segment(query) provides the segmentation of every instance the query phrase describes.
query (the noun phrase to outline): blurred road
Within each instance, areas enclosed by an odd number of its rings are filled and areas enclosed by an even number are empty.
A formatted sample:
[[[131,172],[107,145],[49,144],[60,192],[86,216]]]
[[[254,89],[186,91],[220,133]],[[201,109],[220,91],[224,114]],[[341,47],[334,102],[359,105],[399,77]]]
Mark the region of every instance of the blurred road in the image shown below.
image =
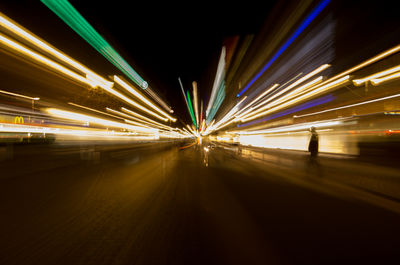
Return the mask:
[[[340,160],[328,157],[320,157],[318,169],[312,168],[306,174],[307,160],[300,155],[291,155],[277,151],[257,160],[257,154],[243,149],[240,153],[215,146],[206,152],[203,145],[181,149],[174,147],[140,155],[130,152],[93,161],[74,159],[37,158],[27,155],[19,160],[18,154],[12,162],[0,162],[3,173],[0,179],[0,264],[229,264],[400,264],[400,219],[398,203],[393,196],[386,197],[341,180],[340,175],[348,176],[351,171],[347,170],[354,161]],[[314,174],[313,170],[322,170],[323,175]],[[391,183],[397,183],[398,179],[391,179]],[[389,175],[394,170],[388,169]],[[28,169],[37,168],[34,172]],[[353,172],[363,172],[357,169]]]

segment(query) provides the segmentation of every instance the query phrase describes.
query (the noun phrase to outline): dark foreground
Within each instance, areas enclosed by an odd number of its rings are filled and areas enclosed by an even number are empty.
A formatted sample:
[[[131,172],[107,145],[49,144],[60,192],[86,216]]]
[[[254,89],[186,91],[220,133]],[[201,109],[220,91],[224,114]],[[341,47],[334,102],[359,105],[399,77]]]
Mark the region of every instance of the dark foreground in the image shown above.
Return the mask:
[[[308,173],[307,159],[282,153],[272,153],[261,160],[247,152],[237,153],[217,147],[205,153],[203,147],[195,146],[181,150],[175,147],[143,155],[126,152],[113,157],[93,161],[40,158],[27,156],[14,159],[6,164],[3,160],[0,184],[0,264],[289,264],[400,264],[400,219],[398,203],[396,199],[398,179],[390,178],[392,185],[382,183],[379,168],[374,169],[376,177],[359,178],[361,170],[355,168],[348,169],[351,162],[322,157],[317,168],[312,167]],[[378,191],[371,191],[370,186],[376,186]],[[380,186],[389,186],[385,188],[379,193]]]

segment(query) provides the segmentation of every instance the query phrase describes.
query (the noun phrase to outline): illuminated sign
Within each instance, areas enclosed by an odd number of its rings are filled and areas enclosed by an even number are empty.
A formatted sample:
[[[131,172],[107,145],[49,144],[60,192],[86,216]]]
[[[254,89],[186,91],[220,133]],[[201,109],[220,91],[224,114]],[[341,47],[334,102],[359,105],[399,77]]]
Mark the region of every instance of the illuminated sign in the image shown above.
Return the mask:
[[[16,116],[14,119],[14,123],[17,124],[24,124],[24,118],[21,116]]]

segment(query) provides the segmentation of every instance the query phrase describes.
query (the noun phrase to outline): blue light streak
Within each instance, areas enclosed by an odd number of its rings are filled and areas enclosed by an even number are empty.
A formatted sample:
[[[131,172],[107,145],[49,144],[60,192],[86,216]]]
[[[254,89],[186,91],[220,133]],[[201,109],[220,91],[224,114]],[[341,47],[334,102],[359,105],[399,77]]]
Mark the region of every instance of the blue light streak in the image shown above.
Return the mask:
[[[291,36],[280,48],[270,60],[257,74],[246,86],[238,95],[237,93],[237,97],[239,97],[258,79],[272,64],[291,44],[303,31],[315,18],[325,7],[329,4],[330,0],[322,0],[318,5],[303,21],[293,34]]]

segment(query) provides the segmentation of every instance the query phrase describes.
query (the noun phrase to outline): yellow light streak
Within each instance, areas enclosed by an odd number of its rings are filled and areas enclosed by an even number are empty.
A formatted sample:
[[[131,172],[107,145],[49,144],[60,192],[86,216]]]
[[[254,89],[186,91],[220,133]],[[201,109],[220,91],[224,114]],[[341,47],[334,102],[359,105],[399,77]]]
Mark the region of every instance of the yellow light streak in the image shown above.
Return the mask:
[[[185,134],[174,132],[169,131],[165,132],[163,131],[162,133],[161,131],[159,135],[163,137],[170,138],[182,138],[187,137],[187,136],[186,132]]]
[[[400,65],[395,67],[394,67],[374,74],[360,79],[354,79],[353,82],[354,85],[358,86],[362,84],[367,81],[381,77],[387,75],[400,71]]]
[[[157,123],[159,124],[153,124],[149,122],[145,121],[142,120],[122,112],[115,110],[112,109],[107,107],[106,110],[113,113],[129,119],[130,119],[134,120],[131,122],[133,122],[132,124],[140,125],[144,124],[143,126],[149,127],[148,126],[154,127],[158,127],[166,129],[170,129],[170,127],[164,125]],[[126,121],[128,120],[124,119],[125,122],[128,122]],[[140,122],[142,123],[138,123],[138,121]]]
[[[212,128],[215,122],[215,120],[214,118],[208,126],[206,126],[206,131],[205,129],[204,135],[207,135],[212,132]]]
[[[151,123],[156,124],[162,126],[166,126],[166,125],[159,123],[151,119],[141,115],[124,107],[121,107],[121,110],[129,114],[138,118],[139,119],[147,121]]]
[[[145,89],[145,92],[149,95],[156,101],[165,109],[170,113],[171,113],[175,112],[171,109],[171,107],[166,104],[154,91],[153,92],[150,86]]]
[[[311,91],[311,89],[314,89],[314,86],[323,81],[323,76],[320,76],[294,90],[289,93],[281,98],[271,103],[272,106],[276,105],[280,103],[290,99],[301,93],[308,92],[306,91]]]
[[[317,68],[301,78],[296,81],[287,87],[283,89],[277,93],[269,97],[255,106],[251,108],[245,112],[241,114],[238,118],[241,118],[253,110],[251,109],[255,109],[271,101],[275,98],[279,96],[302,83],[308,79],[312,77],[326,69],[331,66],[328,64],[323,64]],[[309,85],[305,86],[302,86],[303,90],[306,87],[311,86]],[[261,108],[264,109],[266,108]]]
[[[39,48],[47,52],[86,74],[86,78],[49,59],[15,42],[0,33],[0,42],[26,55],[71,77],[92,87],[99,86],[115,96],[132,105],[162,120],[168,120],[145,108],[118,92],[112,89],[113,83],[106,80],[61,52],[57,51],[57,50],[13,22],[5,16],[0,13],[0,25],[4,27],[19,36],[35,45]],[[162,113],[165,114],[173,121],[177,121],[164,112]]]
[[[2,90],[0,90],[0,93],[13,96],[24,98],[31,100],[37,101],[41,99],[38,97],[31,97],[24,95],[15,93]]]
[[[381,53],[370,59],[361,63],[356,66],[337,75],[324,82],[323,82],[319,85],[325,85],[326,83],[336,79],[340,78],[364,67],[375,62],[380,60],[397,52],[400,51],[400,45],[398,45],[386,51]]]
[[[295,76],[289,80],[287,81],[283,84],[282,83],[281,87],[287,86],[286,85],[294,80],[303,74],[301,71],[300,73]],[[253,105],[256,101],[255,99],[253,102],[247,105],[237,113],[236,117],[242,116],[240,115],[239,114],[241,113],[249,107]],[[271,89],[269,89],[268,94],[271,91],[273,90]],[[276,87],[273,88],[275,88],[279,86],[279,84],[276,84]],[[262,93],[265,94],[262,96],[264,96],[268,93]],[[261,98],[260,96],[257,100]]]
[[[83,129],[66,128],[58,127],[50,127],[38,126],[15,124],[0,123],[0,132],[15,133],[32,133],[44,134],[65,135],[79,137],[88,137],[94,140],[99,139],[121,140],[134,139],[132,140],[157,139],[155,135],[151,134],[147,136],[138,136],[137,133],[129,132],[122,132],[107,130],[91,129],[93,128]]]
[[[370,100],[358,103],[348,105],[334,108],[316,112],[307,114],[299,115],[298,116],[296,115],[292,116],[295,118],[298,118],[315,115],[338,110],[347,108],[354,107],[367,104],[385,100],[397,97],[400,97],[400,94],[396,94],[394,95],[385,97],[372,100]]]
[[[200,132],[203,133],[205,128],[206,121],[207,120],[203,119],[201,126]]]
[[[113,83],[106,80],[75,61],[69,57],[63,54],[30,33],[6,19],[4,15],[0,15],[0,24],[19,36],[31,42],[43,50],[53,55],[77,69],[85,73],[86,73],[86,78],[43,56],[26,48],[2,35],[0,35],[0,41],[12,48],[55,69],[79,81],[87,84],[93,87],[98,86],[102,87],[103,89],[131,105],[132,105],[162,120],[166,121],[169,120],[149,110],[113,89],[112,90]],[[174,122],[177,119],[170,117]]]
[[[157,111],[161,114],[166,117],[172,121],[176,122],[176,119],[172,117],[155,105],[146,98],[139,93],[135,88],[124,81],[120,78],[118,76],[114,75],[114,81],[120,85],[132,94],[138,98],[143,102],[149,106],[153,109]]]
[[[83,83],[87,84],[91,86],[96,86],[95,79],[89,79],[85,78],[57,63],[27,48],[26,48],[19,44],[9,39],[5,36],[0,33],[0,42],[17,51],[42,63],[50,67],[55,69],[64,74]],[[128,103],[164,121],[168,121],[169,120],[151,111],[120,93],[115,90],[109,86],[103,86],[103,89],[123,100]]]
[[[60,72],[81,82],[87,84],[92,85],[87,79],[81,76],[59,64],[46,58],[43,56],[17,43],[7,38],[7,37],[0,33],[0,43],[1,43],[23,54],[44,64],[59,71]]]
[[[215,126],[212,131],[220,130],[221,129],[235,122],[237,122],[237,120],[235,119],[234,119],[230,120],[230,121],[223,124],[218,125],[220,126]]]
[[[240,104],[248,97],[246,96],[236,104],[226,115],[213,126],[209,126],[210,128],[209,133],[213,131],[215,131],[224,127],[225,127],[235,121],[236,121],[235,119],[228,122],[230,119],[234,117],[235,113],[237,113]]]
[[[98,83],[101,87],[105,86],[108,87],[112,87],[112,83],[106,80],[81,64],[56,49],[49,44],[39,38],[13,21],[1,13],[0,14],[0,25],[7,29],[18,36],[28,41],[33,44],[40,49],[52,55],[76,69],[79,70],[89,76]]]
[[[69,111],[62,110],[54,108],[49,108],[45,111],[52,115],[57,117],[76,121],[85,122],[90,122],[96,124],[103,125],[101,126],[120,128],[129,130],[136,131],[151,133],[156,133],[157,131],[158,130],[136,126],[128,125],[124,123],[116,122],[87,115]]]
[[[241,115],[236,118],[236,120],[238,120],[251,114],[252,115],[256,114],[266,109],[270,108],[279,104],[302,92],[306,89],[311,87],[311,89],[313,85],[317,84],[322,81],[322,76],[319,77],[303,85],[292,91],[283,97],[266,105],[263,105],[266,103],[261,104],[261,103],[256,106],[253,108],[251,108],[247,111]],[[257,107],[261,107],[257,109],[256,110]]]
[[[196,135],[195,130],[191,127],[189,127],[191,126],[187,124],[186,126],[187,126],[190,132],[194,135]]]
[[[265,100],[263,104],[264,104],[281,95],[291,89],[302,83],[308,79],[324,70],[331,66],[328,64],[324,64],[306,75],[303,77],[299,79],[284,89],[275,94]],[[261,104],[262,103],[258,104],[261,105]]]
[[[236,120],[239,120],[243,122],[248,121],[285,107],[289,105],[294,104],[309,97],[312,97],[329,89],[340,85],[346,83],[349,79],[349,73],[353,72],[393,54],[400,51],[400,45],[393,47],[393,48],[379,54],[374,57],[359,64],[315,86],[313,86],[304,91],[299,91],[297,90],[296,94],[302,93],[302,95],[292,100],[284,99],[288,101],[286,103],[279,105],[264,112],[257,114],[260,110],[259,108],[256,113],[252,112],[254,107],[239,115],[236,115]],[[395,74],[379,79],[374,79],[370,81],[375,85],[380,83],[391,79],[400,77],[400,73],[395,73]],[[272,106],[268,105],[263,107],[263,110]],[[209,131],[210,125],[206,131],[206,135]],[[281,103],[284,100],[280,100]]]
[[[321,121],[292,125],[275,128],[261,130],[249,131],[236,131],[226,132],[230,134],[251,135],[265,134],[272,133],[276,133],[289,132],[309,130],[312,126],[318,129],[321,128],[331,127],[340,125],[344,124],[343,123],[342,119],[338,120],[329,120]]]
[[[311,91],[305,93],[300,96],[299,96],[284,103],[267,110],[267,111],[262,112],[257,114],[253,114],[251,113],[246,117],[244,117],[240,120],[243,122],[255,119],[256,118],[278,110],[300,102],[308,98],[313,97],[332,88],[336,87],[345,83],[349,80],[350,76],[348,75],[341,78],[326,84],[325,85]]]
[[[386,76],[382,78],[380,78],[372,79],[371,82],[373,85],[377,85],[379,84],[393,79],[400,78],[400,72],[396,72],[398,73],[395,73],[391,75]]]
[[[193,103],[194,111],[196,122],[197,125],[200,126],[199,121],[199,114],[198,101],[197,86],[197,82],[195,81],[192,82],[193,90]]]
[[[129,104],[144,111],[145,112],[161,120],[168,121],[168,119],[163,117],[152,111],[146,108],[134,101],[127,97],[121,93],[112,88],[105,88],[103,89],[110,93],[124,101]]]
[[[115,118],[119,119],[124,120],[123,118],[113,115],[110,114],[105,112],[94,109],[84,106],[70,102],[67,104],[74,106],[85,109],[91,111],[105,115]]]
[[[264,92],[251,102],[248,104],[237,113],[237,116],[239,116],[238,114],[242,113],[245,110],[256,102],[270,92],[279,86],[279,84],[275,84],[272,86]]]
[[[124,119],[125,122],[133,125],[146,127],[147,128],[155,128],[151,126],[150,126],[134,121],[126,119]]]
[[[182,128],[182,130],[188,134],[188,135],[193,136],[193,133],[192,133],[188,130],[186,128]]]

